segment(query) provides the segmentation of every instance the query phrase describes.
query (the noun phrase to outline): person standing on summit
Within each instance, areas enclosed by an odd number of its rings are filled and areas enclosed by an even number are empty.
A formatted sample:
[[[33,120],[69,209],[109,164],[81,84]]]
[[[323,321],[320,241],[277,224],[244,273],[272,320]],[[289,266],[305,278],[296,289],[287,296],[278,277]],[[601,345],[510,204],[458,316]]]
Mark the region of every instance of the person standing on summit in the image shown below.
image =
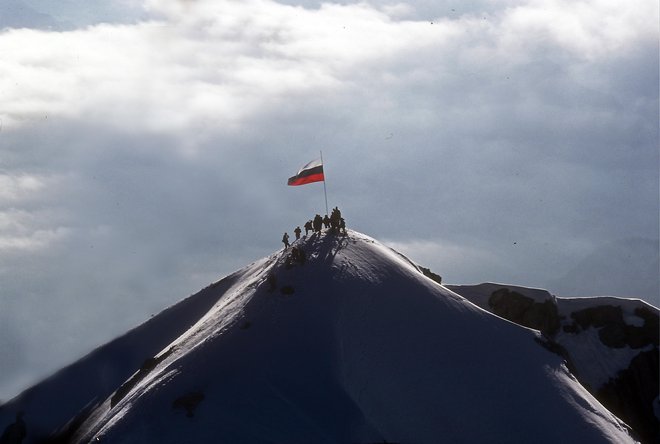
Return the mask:
[[[317,213],[313,221],[313,227],[315,232],[321,232],[323,224],[323,218],[318,214]]]
[[[286,250],[289,246],[289,237],[288,233],[285,232],[283,236],[282,241],[284,244],[284,249]]]
[[[342,216],[339,221],[339,232],[341,233],[343,230],[343,234],[347,235],[345,219]]]
[[[332,213],[330,217],[330,223],[332,232],[337,233],[339,232],[341,216],[341,211],[337,208],[339,207],[335,207],[332,211]]]

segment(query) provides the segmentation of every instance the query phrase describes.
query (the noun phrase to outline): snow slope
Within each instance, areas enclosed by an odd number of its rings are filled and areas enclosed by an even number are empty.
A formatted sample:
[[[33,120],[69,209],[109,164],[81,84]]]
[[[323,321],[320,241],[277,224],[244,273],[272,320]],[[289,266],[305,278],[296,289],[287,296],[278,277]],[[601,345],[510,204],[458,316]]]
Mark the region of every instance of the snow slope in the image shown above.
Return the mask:
[[[76,395],[76,402],[38,386],[0,411],[2,427],[16,410],[25,409],[28,427],[53,430],[88,403],[94,403],[71,442],[140,443],[144,442],[339,443],[395,442],[405,443],[476,442],[540,443],[573,442],[634,442],[621,422],[589,394],[568,371],[561,357],[543,348],[541,334],[496,317],[427,278],[408,259],[364,235],[350,231],[348,236],[314,235],[295,243],[307,253],[306,264],[287,263],[288,253],[279,252],[254,263],[166,311],[75,366],[76,380],[65,370],[50,383],[57,387],[68,386]],[[99,383],[99,360],[111,369],[133,367],[134,373],[117,382],[119,369],[110,380],[117,390],[113,393]],[[142,354],[142,365],[120,363],[123,354]],[[45,410],[62,409],[53,420]]]
[[[639,299],[632,299],[604,296],[598,297],[566,298],[556,297],[545,290],[493,283],[486,283],[475,285],[452,285],[448,287],[480,307],[490,311],[489,300],[493,293],[504,288],[525,296],[537,303],[549,301],[557,307],[560,328],[551,338],[567,350],[580,375],[580,380],[594,390],[598,390],[621,371],[627,368],[634,357],[643,352],[653,349],[652,344],[634,348],[623,344],[619,347],[611,347],[603,343],[599,336],[599,329],[593,326],[585,329],[572,330],[568,328],[574,323],[573,314],[605,306],[621,309],[622,321],[628,326],[643,327],[645,320],[638,315],[640,308],[658,314],[658,309]]]
[[[0,428],[13,421],[15,412],[22,410],[28,413],[26,417],[30,427],[29,441],[40,440],[59,428],[87,407],[110,396],[143,362],[146,357],[154,355],[183,333],[212,307],[221,292],[233,283],[234,276],[230,276],[167,309],[140,326],[94,351],[82,359],[63,369],[44,381],[24,392],[18,397],[0,408]]]
[[[655,408],[658,398],[658,371],[660,333],[659,324],[660,312],[657,308],[641,300],[605,296],[581,298],[557,298],[545,290],[524,288],[510,285],[488,283],[475,285],[447,286],[479,306],[521,325],[541,330],[548,339],[559,347],[568,358],[579,380],[593,394],[635,430],[643,442],[656,443],[660,435],[658,424],[660,417]]]

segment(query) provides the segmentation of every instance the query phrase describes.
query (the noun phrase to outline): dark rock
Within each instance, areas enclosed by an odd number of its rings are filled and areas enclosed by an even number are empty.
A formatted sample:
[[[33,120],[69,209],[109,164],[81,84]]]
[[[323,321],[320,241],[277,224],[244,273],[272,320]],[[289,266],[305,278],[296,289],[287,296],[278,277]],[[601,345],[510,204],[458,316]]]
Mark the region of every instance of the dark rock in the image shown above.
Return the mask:
[[[621,371],[615,379],[611,380],[602,387],[596,395],[603,405],[633,428],[643,443],[656,443],[660,441],[660,433],[657,419],[654,414],[653,403],[658,394],[660,388],[658,379],[659,369],[659,359],[658,348],[638,354],[632,361],[628,369]]]
[[[151,357],[146,359],[138,371],[118,388],[111,398],[111,409],[122,399],[146,376],[161,362],[167,358],[174,350],[174,348],[170,348],[163,354],[157,357]]]
[[[642,328],[645,337],[648,337],[652,344],[658,347],[660,336],[660,318],[657,313],[646,307],[639,307],[635,309],[634,314],[640,318],[644,319],[644,324]],[[634,346],[633,346],[633,348],[639,348]]]
[[[553,336],[559,330],[560,322],[557,307],[553,300],[549,299],[541,303],[536,302],[531,298],[506,288],[502,288],[493,292],[488,302],[492,312],[504,318],[512,321],[521,325],[539,330],[547,336]]]
[[[293,287],[291,286],[283,286],[280,290],[280,292],[284,295],[291,295],[295,293],[295,291]]]
[[[423,266],[418,266],[418,267],[422,272],[425,276],[433,280],[439,284],[442,284],[442,280],[441,276],[434,273],[428,268],[422,267]]]
[[[626,346],[626,330],[624,325],[618,324],[608,324],[600,329],[598,333],[600,339],[602,343],[612,348],[622,348]]]
[[[174,400],[172,404],[172,409],[181,409],[186,411],[186,416],[190,418],[194,417],[194,412],[198,406],[205,398],[204,394],[200,391],[194,391],[187,394],[181,396]]]
[[[578,378],[579,376],[576,366],[574,364],[569,353],[562,345],[547,337],[537,338],[534,340],[543,347],[549,351],[563,358],[569,371]]]
[[[659,389],[658,340],[660,333],[658,326],[658,313],[642,306],[635,309],[634,314],[644,320],[643,327],[625,324],[621,306],[602,305],[578,311],[571,314],[576,329],[597,328],[601,343],[612,348],[622,348],[627,346],[636,349],[653,346],[652,350],[639,353],[631,362],[628,368],[620,372],[595,393],[596,398],[611,411],[633,428],[643,443],[656,443],[660,438],[657,419],[654,414],[653,403],[658,394]]]
[[[624,323],[621,307],[608,305],[602,305],[600,306],[592,307],[571,313],[571,316],[578,324],[583,331],[591,326],[598,328],[610,324],[615,324],[619,325]]]
[[[659,330],[658,325],[658,315],[649,309],[642,307],[635,309],[635,315],[643,319],[645,324],[641,327],[629,325],[624,322],[621,306],[602,305],[574,312],[570,315],[582,330],[592,327],[599,329],[599,337],[602,343],[613,348],[622,348],[626,346],[637,349],[652,345],[658,346]]]

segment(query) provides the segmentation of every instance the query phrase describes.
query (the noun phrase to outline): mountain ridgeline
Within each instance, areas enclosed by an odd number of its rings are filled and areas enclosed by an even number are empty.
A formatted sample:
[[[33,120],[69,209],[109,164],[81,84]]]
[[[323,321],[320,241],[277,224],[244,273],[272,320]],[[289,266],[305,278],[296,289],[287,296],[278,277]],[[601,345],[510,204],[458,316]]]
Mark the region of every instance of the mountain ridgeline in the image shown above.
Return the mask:
[[[646,304],[630,311],[638,301],[619,300],[623,332],[604,332],[605,342],[595,345],[609,315],[582,313],[595,305],[590,301],[582,308],[531,298],[542,307],[527,309],[511,323],[521,310],[510,306],[513,290],[505,286],[449,288],[401,254],[360,233],[348,230],[347,234],[314,233],[292,243],[299,250],[293,261],[290,248],[254,262],[173,306],[18,396],[0,409],[0,426],[5,428],[19,411],[24,413],[28,443],[170,443],[193,442],[264,443],[416,443],[463,442],[554,443],[558,442],[633,443],[647,432],[644,426],[622,421],[632,397],[621,394],[631,388],[623,374],[640,353],[655,352],[657,366],[657,338],[649,342],[643,332],[657,322],[658,310]],[[616,365],[608,365],[607,350],[616,351]],[[599,402],[593,395],[615,399],[610,404]],[[520,289],[522,298],[539,290]],[[625,405],[617,414],[615,403]]]

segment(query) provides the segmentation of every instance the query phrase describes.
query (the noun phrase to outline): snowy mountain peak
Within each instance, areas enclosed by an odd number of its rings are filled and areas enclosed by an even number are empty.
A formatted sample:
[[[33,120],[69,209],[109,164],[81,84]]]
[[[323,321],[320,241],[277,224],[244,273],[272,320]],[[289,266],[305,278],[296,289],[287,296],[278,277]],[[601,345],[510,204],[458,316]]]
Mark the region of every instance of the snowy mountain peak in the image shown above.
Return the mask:
[[[634,442],[626,426],[591,396],[569,372],[562,357],[548,350],[540,333],[494,316],[427,277],[408,258],[360,233],[350,231],[345,235],[317,234],[295,241],[291,247],[256,262],[202,290],[25,393],[0,412],[4,424],[13,410],[25,410],[32,443],[59,430],[59,438],[68,442],[136,443],[140,442],[347,443],[396,442],[405,443],[474,442],[553,443],[563,440],[578,442]]]

